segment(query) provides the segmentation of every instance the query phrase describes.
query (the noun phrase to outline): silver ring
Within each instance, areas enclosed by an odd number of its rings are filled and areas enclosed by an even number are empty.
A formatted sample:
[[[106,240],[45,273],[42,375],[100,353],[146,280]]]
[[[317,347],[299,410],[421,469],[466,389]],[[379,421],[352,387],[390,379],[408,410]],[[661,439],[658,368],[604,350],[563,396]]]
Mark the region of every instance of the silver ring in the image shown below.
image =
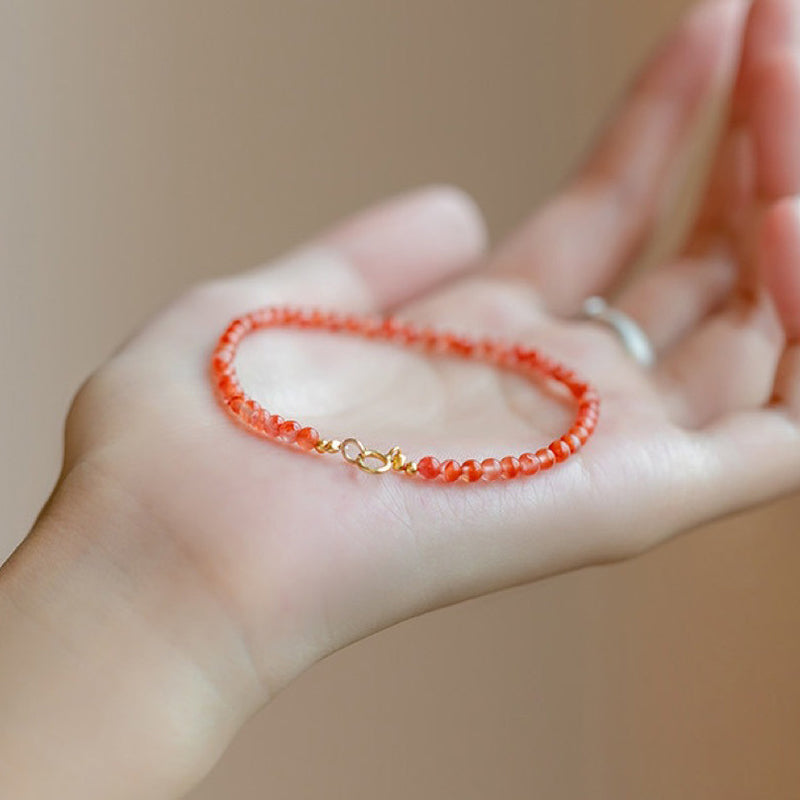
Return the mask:
[[[630,316],[608,305],[604,298],[597,296],[593,296],[584,301],[583,308],[583,316],[588,319],[606,324],[616,332],[625,348],[635,361],[644,367],[649,368],[655,364],[656,358],[655,351],[649,339],[643,330]]]

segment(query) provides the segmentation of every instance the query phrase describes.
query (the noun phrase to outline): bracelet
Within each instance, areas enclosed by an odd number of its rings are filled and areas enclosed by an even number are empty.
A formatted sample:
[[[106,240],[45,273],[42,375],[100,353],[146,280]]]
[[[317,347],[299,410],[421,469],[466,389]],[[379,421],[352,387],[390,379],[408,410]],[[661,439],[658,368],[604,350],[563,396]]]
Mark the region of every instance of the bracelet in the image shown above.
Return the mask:
[[[306,310],[272,306],[263,308],[233,319],[219,340],[211,358],[212,383],[224,407],[236,420],[252,433],[305,450],[322,454],[340,453],[346,461],[371,474],[393,471],[430,480],[440,479],[445,482],[508,479],[537,474],[565,461],[586,443],[596,428],[599,414],[599,398],[595,390],[571,370],[528,347],[487,339],[473,340],[463,335],[423,328],[391,318],[376,318],[311,309]],[[537,451],[495,459],[457,461],[449,458],[441,462],[431,455],[415,461],[409,460],[397,446],[385,452],[367,448],[356,438],[323,439],[316,429],[269,412],[242,390],[234,366],[235,355],[239,343],[248,333],[274,327],[288,327],[354,334],[377,340],[387,340],[434,354],[480,360],[533,377],[556,381],[567,389],[567,396],[577,407],[576,419],[566,434]]]

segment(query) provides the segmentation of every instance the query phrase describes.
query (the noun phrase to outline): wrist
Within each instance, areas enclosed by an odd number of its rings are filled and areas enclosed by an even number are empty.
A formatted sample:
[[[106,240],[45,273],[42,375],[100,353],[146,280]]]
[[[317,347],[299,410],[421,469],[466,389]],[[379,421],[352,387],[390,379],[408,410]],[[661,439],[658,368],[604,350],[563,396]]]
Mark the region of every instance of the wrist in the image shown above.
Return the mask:
[[[0,628],[3,644],[0,659],[0,768],[15,797],[177,797],[202,777],[249,714],[267,699],[252,667],[246,647],[223,606],[210,596],[201,577],[133,499],[87,464],[81,462],[64,477],[31,534],[0,572]]]

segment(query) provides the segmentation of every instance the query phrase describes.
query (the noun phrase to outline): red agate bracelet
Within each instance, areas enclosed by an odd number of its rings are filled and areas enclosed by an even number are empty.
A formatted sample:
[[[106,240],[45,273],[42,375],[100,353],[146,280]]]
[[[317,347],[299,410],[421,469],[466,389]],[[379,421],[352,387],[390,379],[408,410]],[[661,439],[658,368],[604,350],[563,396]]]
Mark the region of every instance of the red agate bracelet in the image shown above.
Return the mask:
[[[596,428],[599,411],[599,398],[595,390],[571,370],[528,347],[487,339],[473,340],[463,335],[437,331],[389,318],[376,318],[311,309],[304,310],[281,307],[266,307],[234,319],[219,339],[211,360],[212,381],[225,408],[252,433],[317,453],[341,453],[345,460],[366,472],[375,474],[393,471],[430,480],[440,479],[446,482],[506,479],[533,475],[566,460],[586,443]],[[575,421],[566,434],[537,451],[495,459],[457,461],[450,458],[441,462],[431,455],[415,461],[408,460],[398,446],[384,452],[366,448],[355,438],[340,440],[322,438],[316,429],[270,413],[243,391],[233,366],[238,343],[249,333],[273,327],[286,327],[348,333],[419,348],[428,353],[480,360],[526,374],[556,381],[564,386],[577,409]]]

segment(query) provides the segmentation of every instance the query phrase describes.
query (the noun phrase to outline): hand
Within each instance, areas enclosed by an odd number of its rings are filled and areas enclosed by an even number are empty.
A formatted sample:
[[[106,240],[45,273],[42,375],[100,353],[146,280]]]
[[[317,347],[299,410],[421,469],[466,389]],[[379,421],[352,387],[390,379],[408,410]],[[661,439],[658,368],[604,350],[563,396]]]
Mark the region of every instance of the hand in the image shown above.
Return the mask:
[[[786,0],[755,0],[739,47],[746,8],[739,2],[709,2],[691,12],[637,80],[621,111],[573,181],[492,255],[483,254],[483,226],[471,202],[453,189],[430,189],[369,211],[273,265],[197,288],[153,320],[82,388],[69,417],[63,495],[110,494],[136,509],[138,548],[153,540],[183,567],[162,570],[178,595],[185,579],[201,587],[236,632],[268,697],[323,655],[405,618],[457,601],[569,569],[632,556],[694,525],[800,486],[800,205],[800,4]],[[333,456],[314,457],[266,442],[239,430],[219,408],[210,390],[206,363],[215,339],[232,316],[274,302],[362,311],[391,310],[402,318],[524,341],[572,366],[597,386],[603,402],[599,429],[584,450],[557,469],[528,480],[452,486],[361,473]],[[327,437],[355,436],[376,449],[398,444],[411,456],[487,457],[538,448],[564,427],[566,410],[509,375],[471,364],[431,360],[405,350],[340,336],[272,332],[247,339],[239,371],[249,392],[271,410],[316,426]],[[649,373],[632,361],[613,333],[595,324],[570,320],[587,295],[612,293],[668,208],[675,171],[705,104],[733,86],[732,116],[719,141],[709,186],[685,246],[673,257],[626,285],[614,302],[642,324],[659,351],[659,364]],[[102,542],[121,564],[128,540]]]

